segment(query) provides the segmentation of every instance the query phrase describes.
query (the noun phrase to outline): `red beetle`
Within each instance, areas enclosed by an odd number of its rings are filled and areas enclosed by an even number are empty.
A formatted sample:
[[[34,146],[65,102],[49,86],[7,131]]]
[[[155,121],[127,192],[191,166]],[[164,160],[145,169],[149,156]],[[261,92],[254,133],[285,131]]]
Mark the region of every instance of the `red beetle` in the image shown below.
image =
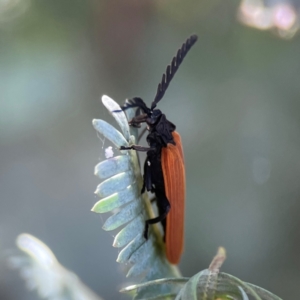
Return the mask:
[[[128,123],[132,126],[139,127],[141,123],[146,123],[149,132],[146,139],[148,143],[149,147],[145,147],[138,145],[134,145],[127,147],[121,147],[121,150],[128,150],[133,149],[137,151],[144,151],[148,153],[144,164],[144,177],[143,187],[141,192],[149,191],[155,193],[159,214],[156,218],[146,220],[144,233],[144,237],[148,239],[148,231],[149,225],[161,222],[165,232],[166,256],[169,262],[177,265],[183,252],[184,234],[185,180],[184,158],[180,135],[175,131],[176,127],[174,124],[167,120],[166,116],[160,110],[156,108],[157,103],[161,100],[170,82],[187,53],[197,40],[197,35],[191,35],[178,51],[162,78],[161,82],[158,86],[157,94],[149,109],[141,98],[136,97],[128,101],[122,108],[122,111],[132,107],[138,107],[136,116]]]

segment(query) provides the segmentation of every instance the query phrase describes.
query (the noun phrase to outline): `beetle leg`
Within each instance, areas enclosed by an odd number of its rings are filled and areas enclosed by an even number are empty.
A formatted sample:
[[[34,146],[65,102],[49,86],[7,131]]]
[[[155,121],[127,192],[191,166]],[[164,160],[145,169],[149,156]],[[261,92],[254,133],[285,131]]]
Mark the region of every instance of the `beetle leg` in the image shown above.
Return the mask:
[[[160,214],[158,217],[151,219],[146,220],[145,223],[144,236],[146,240],[148,239],[148,235],[149,225],[154,224],[161,222],[163,223],[164,230],[165,228],[165,221],[166,217],[170,210],[171,206],[168,200],[165,195],[160,195],[160,196],[156,198],[159,199],[159,210]]]
[[[121,145],[120,150],[130,150],[134,149],[133,150],[146,152],[152,149],[153,148],[148,147],[144,147],[139,145],[134,145],[130,146],[127,146],[129,147],[123,146],[122,147]]]

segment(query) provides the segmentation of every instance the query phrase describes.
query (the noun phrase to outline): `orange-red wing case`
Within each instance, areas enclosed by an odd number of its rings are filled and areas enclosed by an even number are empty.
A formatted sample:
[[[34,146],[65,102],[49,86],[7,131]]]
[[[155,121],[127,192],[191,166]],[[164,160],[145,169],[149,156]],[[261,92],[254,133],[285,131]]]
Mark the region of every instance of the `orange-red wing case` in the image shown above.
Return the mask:
[[[173,264],[178,264],[183,251],[184,237],[184,221],[185,199],[185,172],[183,152],[180,135],[175,130],[172,134],[176,145],[170,144],[162,149],[161,161],[163,173],[165,189],[165,192],[171,207],[166,219],[166,230],[165,234],[166,254],[168,261]]]

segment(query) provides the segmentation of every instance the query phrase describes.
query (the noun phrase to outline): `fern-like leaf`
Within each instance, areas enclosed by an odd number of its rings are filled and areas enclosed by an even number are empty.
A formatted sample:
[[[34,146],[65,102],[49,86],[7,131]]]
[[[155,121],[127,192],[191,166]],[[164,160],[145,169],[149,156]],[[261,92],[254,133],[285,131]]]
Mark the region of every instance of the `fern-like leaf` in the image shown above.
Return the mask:
[[[225,252],[224,248],[220,248],[217,254],[210,265],[209,268],[202,271],[190,278],[168,278],[150,281],[146,283],[130,286],[121,290],[121,292],[130,293],[134,293],[137,295],[135,299],[144,300],[158,300],[163,299],[186,300],[249,300],[249,296],[256,300],[282,300],[277,296],[257,286],[242,281],[234,276],[224,273],[219,273],[219,270],[225,258]],[[158,286],[164,287],[167,291],[159,294],[155,288]],[[150,291],[152,287],[153,292]]]
[[[121,263],[128,263],[132,266],[127,273],[127,277],[131,277],[142,275],[143,281],[153,280],[159,278],[179,276],[179,272],[176,267],[168,263],[165,256],[164,245],[158,226],[151,226],[149,239],[146,241],[142,234],[145,226],[145,220],[154,216],[149,199],[146,193],[141,194],[141,190],[143,183],[138,157],[136,151],[132,150],[130,151],[120,151],[120,155],[109,158],[99,163],[95,168],[95,175],[103,180],[98,186],[95,193],[100,197],[100,201],[97,202],[91,210],[97,213],[104,213],[118,209],[118,211],[106,220],[103,226],[104,230],[113,230],[118,228],[124,226],[115,237],[113,246],[119,248],[124,247],[120,252],[118,256],[117,261]],[[93,120],[93,126],[98,132],[115,145],[118,149],[122,146],[126,146],[135,144],[138,134],[137,129],[129,127],[128,122],[135,114],[135,109],[127,109],[127,117],[116,102],[107,96],[103,96],[102,101],[104,105],[113,116],[121,128],[121,132],[109,124],[102,120]]]
[[[26,234],[22,234],[17,237],[16,243],[18,247],[22,252],[22,255],[9,257],[9,264],[12,268],[19,269],[21,276],[26,282],[28,289],[32,290],[36,290],[40,298],[51,300],[102,300],[97,295],[81,282],[76,275],[65,268],[60,264],[51,250],[41,241],[32,235]]]

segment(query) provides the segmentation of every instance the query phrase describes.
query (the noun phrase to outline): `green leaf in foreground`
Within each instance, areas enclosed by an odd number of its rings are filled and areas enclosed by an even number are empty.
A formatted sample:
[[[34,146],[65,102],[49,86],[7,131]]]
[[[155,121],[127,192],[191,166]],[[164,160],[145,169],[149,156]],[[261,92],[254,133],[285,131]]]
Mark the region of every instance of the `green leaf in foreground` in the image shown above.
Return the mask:
[[[22,254],[18,256],[9,257],[9,264],[12,268],[19,269],[21,275],[26,282],[27,287],[31,290],[36,290],[39,296],[44,299],[55,300],[102,300],[95,293],[82,283],[76,275],[62,266],[58,261],[52,251],[41,241],[35,237],[29,234],[22,234],[17,237],[16,243]]]
[[[244,282],[233,276],[225,273],[220,273],[219,270],[225,259],[225,252],[224,248],[220,248],[217,254],[210,265],[209,268],[202,271],[190,278],[168,278],[150,281],[145,283],[130,286],[121,290],[121,292],[130,293],[135,293],[135,299],[152,300],[166,299],[185,300],[247,300],[251,299],[260,300],[283,300],[275,295],[257,286]],[[155,287],[160,286],[165,288],[165,292],[158,293]]]

